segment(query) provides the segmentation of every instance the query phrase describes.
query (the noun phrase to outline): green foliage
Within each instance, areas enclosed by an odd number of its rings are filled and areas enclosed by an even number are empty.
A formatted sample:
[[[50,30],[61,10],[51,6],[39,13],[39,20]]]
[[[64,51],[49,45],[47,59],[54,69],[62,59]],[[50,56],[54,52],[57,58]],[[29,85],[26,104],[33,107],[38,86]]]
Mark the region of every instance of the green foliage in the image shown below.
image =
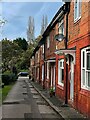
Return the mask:
[[[8,85],[16,81],[17,80],[17,76],[15,74],[11,73],[5,73],[3,74],[2,75],[2,83],[4,83],[4,85]]]
[[[23,51],[20,47],[21,46],[17,46],[19,45],[17,44],[12,41],[5,39],[3,39],[2,42],[2,63],[3,61],[2,65],[2,69],[3,67],[2,72],[3,72],[7,70],[12,70],[13,66],[17,63],[18,59],[20,59],[22,55]]]
[[[50,89],[50,92],[54,92],[54,90],[52,86]]]
[[[20,38],[16,38],[16,39],[12,41],[5,39],[2,40],[2,63],[3,61],[2,66],[2,71],[3,73],[8,70],[14,72],[12,73],[18,74],[16,73],[20,71],[19,70],[21,71],[23,69],[28,69],[30,65],[30,56],[32,55],[33,51],[37,45],[40,40],[41,40],[42,36],[38,36],[33,43],[28,44],[26,40],[23,38],[24,39]]]
[[[11,89],[14,84],[15,83],[8,85],[3,88],[2,89],[2,100],[3,102],[6,97],[8,93]]]
[[[28,45],[27,41],[23,38],[24,39],[20,38],[18,38],[12,42],[19,44],[17,45],[20,46],[21,49],[25,51],[27,50],[28,46]]]

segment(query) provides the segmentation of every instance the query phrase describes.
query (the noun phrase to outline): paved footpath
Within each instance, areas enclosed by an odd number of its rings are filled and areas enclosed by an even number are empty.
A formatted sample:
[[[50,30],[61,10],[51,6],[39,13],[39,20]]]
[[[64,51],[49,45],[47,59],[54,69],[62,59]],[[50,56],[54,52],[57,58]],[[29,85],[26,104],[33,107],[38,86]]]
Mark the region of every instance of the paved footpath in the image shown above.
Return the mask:
[[[2,105],[2,120],[11,120],[9,119],[14,120],[20,119],[23,120],[33,120],[31,119],[39,120],[37,119],[44,120],[48,120],[50,119],[55,120],[59,120],[64,119],[60,116],[62,115],[57,114],[57,112],[53,110],[53,109],[44,99],[37,91],[32,85],[30,81],[29,83],[29,79],[25,78],[19,78],[15,85],[14,85],[12,89],[9,93]]]
[[[42,87],[39,83],[35,82],[32,81],[31,83],[33,86],[37,91],[48,103],[54,110],[66,120],[90,120],[89,118],[87,118],[81,114],[76,110],[68,105],[69,106],[65,106],[63,101],[57,98],[56,96],[50,97],[49,93],[50,92],[46,90],[42,88]]]

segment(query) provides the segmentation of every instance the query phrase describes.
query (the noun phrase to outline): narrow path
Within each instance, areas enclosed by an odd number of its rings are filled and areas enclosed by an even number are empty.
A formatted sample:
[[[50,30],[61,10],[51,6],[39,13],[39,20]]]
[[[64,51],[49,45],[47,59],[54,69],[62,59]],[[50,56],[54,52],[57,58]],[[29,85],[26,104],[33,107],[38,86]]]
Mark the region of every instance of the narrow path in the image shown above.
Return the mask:
[[[3,118],[8,118],[8,120],[11,118],[15,118],[15,120],[18,120],[16,119],[21,118],[23,120],[27,120],[31,118],[31,120],[37,118],[35,119],[45,120],[51,118],[55,120],[59,120],[59,119],[61,120],[61,118],[47,103],[40,95],[31,84],[29,81],[29,79],[25,78],[19,78],[18,80],[12,89],[9,93],[7,97],[2,106],[2,114],[3,120],[5,119]]]

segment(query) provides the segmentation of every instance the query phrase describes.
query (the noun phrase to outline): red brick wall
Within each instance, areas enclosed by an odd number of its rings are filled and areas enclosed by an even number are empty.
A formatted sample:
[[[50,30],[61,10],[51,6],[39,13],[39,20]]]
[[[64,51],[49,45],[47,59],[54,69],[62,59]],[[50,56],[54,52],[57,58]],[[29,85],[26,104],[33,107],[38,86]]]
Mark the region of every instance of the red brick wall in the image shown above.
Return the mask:
[[[72,48],[76,46],[76,62],[74,66],[74,72],[75,70],[74,75],[74,103],[71,105],[73,106],[77,109],[82,113],[84,113],[84,115],[89,116],[90,116],[90,91],[82,90],[81,87],[81,49],[89,45],[90,45],[90,1],[89,3],[85,2],[82,3],[82,9],[81,18],[76,22],[74,22],[74,2],[71,2],[70,7],[69,20],[68,25],[69,23],[68,27],[69,25],[68,33],[69,31],[68,38],[68,48]],[[61,57],[56,56],[56,95],[61,98],[64,99],[65,97],[65,89],[66,81],[66,77],[64,77],[64,88],[62,88],[62,87],[58,85],[58,59]],[[60,49],[65,48],[64,43],[64,41],[60,41],[62,42],[57,42],[56,44],[58,49]],[[70,98],[70,83],[69,83],[70,81],[68,80],[68,101]],[[69,67],[71,66],[68,66],[68,73],[69,71]],[[64,24],[65,22],[65,17],[64,19]],[[66,68],[63,69],[66,71]],[[58,28],[57,25],[56,28]],[[71,104],[70,101],[69,103]],[[56,31],[57,33],[57,30]]]
[[[58,96],[60,98],[64,99],[65,97],[65,90],[64,92],[65,88],[59,85],[58,82],[58,60],[62,58],[64,58],[64,56],[60,56],[56,55],[56,96]],[[64,84],[65,82],[65,74],[64,76]]]
[[[82,8],[81,19],[75,23],[74,22],[74,4],[75,3],[71,2],[71,7],[69,17],[69,37],[68,35],[69,40],[68,44],[68,48],[72,48],[72,47],[76,46],[76,58],[75,69],[74,67],[75,71],[74,86],[74,107],[78,109],[81,113],[85,113],[83,114],[90,117],[90,91],[88,91],[81,89],[81,49],[89,45],[90,45],[90,1],[89,3],[87,2],[82,2]]]
[[[65,86],[63,87],[58,84],[58,60],[64,58],[64,56],[59,56],[59,55],[56,55],[56,96],[63,99],[64,100],[65,97]],[[61,41],[61,42],[56,41],[57,50],[59,50],[59,49],[64,49],[65,48],[64,40]],[[58,23],[56,24],[56,34],[58,34]],[[65,17],[64,17],[64,27],[65,27]],[[65,84],[65,74],[64,74],[64,84]],[[64,29],[65,30],[65,29]],[[65,31],[64,31],[65,32]]]
[[[47,48],[47,41],[46,39],[45,48],[45,59],[47,60],[56,56],[54,52],[55,52],[56,46],[56,42],[54,38],[55,37],[56,27],[55,27],[50,31],[49,35],[50,39],[50,46],[51,47]],[[50,88],[50,79],[51,77],[49,72],[49,79],[47,79],[47,62],[45,65],[45,86],[47,89]],[[50,70],[49,71],[50,73]]]
[[[44,57],[42,45],[39,50],[40,54],[38,55],[40,55],[39,68],[39,83],[42,84],[42,65],[44,65]]]
[[[55,52],[56,46],[56,41],[54,39],[55,33],[55,29],[54,27],[50,33],[49,32],[50,42],[50,46],[51,47],[47,48],[47,41],[46,39],[45,48],[45,56],[46,60],[50,55],[53,56],[51,55]]]
[[[81,12],[82,10],[81,15],[81,19],[80,19],[76,22],[74,22],[74,2],[71,2],[70,6],[71,8],[70,7],[69,20],[69,24],[68,22],[69,26],[69,37],[68,35],[69,39],[68,37],[69,41],[69,42],[74,41],[76,41],[74,40],[84,35],[88,34],[89,28],[89,21],[90,19],[88,11],[89,13],[89,7],[87,6],[90,6],[88,2],[82,2],[82,7]]]

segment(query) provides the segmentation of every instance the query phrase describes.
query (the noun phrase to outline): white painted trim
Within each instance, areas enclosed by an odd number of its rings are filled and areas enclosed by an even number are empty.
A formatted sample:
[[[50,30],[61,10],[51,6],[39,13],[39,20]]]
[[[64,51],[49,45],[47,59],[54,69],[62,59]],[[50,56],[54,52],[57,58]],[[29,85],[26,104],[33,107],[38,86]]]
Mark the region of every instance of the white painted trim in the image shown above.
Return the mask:
[[[44,65],[42,65],[42,82],[44,79]]]
[[[77,8],[76,13],[77,11],[77,17],[75,19],[75,4],[76,0],[74,2],[74,23],[75,23],[81,18],[81,14],[79,14],[80,10],[79,12],[80,8],[79,9],[81,2],[81,0],[77,0]]]
[[[90,49],[90,47],[87,47],[81,50],[81,88],[84,89],[89,90],[90,92],[90,86],[89,88],[87,81],[88,83],[87,78],[87,72],[90,72],[90,70],[87,70],[87,53],[90,53],[90,51],[85,51],[88,49]],[[82,70],[85,70],[85,86],[83,83],[83,74]],[[84,63],[85,61],[85,67],[83,67],[83,52],[85,52],[85,58]]]
[[[70,75],[71,73],[70,77],[71,75],[70,80],[70,100],[74,101],[73,100],[74,96],[74,64],[71,60],[70,67],[71,65]]]
[[[49,79],[49,62],[47,62],[47,79]]]
[[[63,63],[64,65],[64,59],[62,59],[58,61],[58,84],[62,86],[64,86],[64,84],[60,81],[62,81],[61,74],[61,69],[64,69]],[[62,66],[60,68],[60,62],[62,62]]]
[[[47,36],[47,48],[51,47],[50,46],[50,38],[51,37]]]

